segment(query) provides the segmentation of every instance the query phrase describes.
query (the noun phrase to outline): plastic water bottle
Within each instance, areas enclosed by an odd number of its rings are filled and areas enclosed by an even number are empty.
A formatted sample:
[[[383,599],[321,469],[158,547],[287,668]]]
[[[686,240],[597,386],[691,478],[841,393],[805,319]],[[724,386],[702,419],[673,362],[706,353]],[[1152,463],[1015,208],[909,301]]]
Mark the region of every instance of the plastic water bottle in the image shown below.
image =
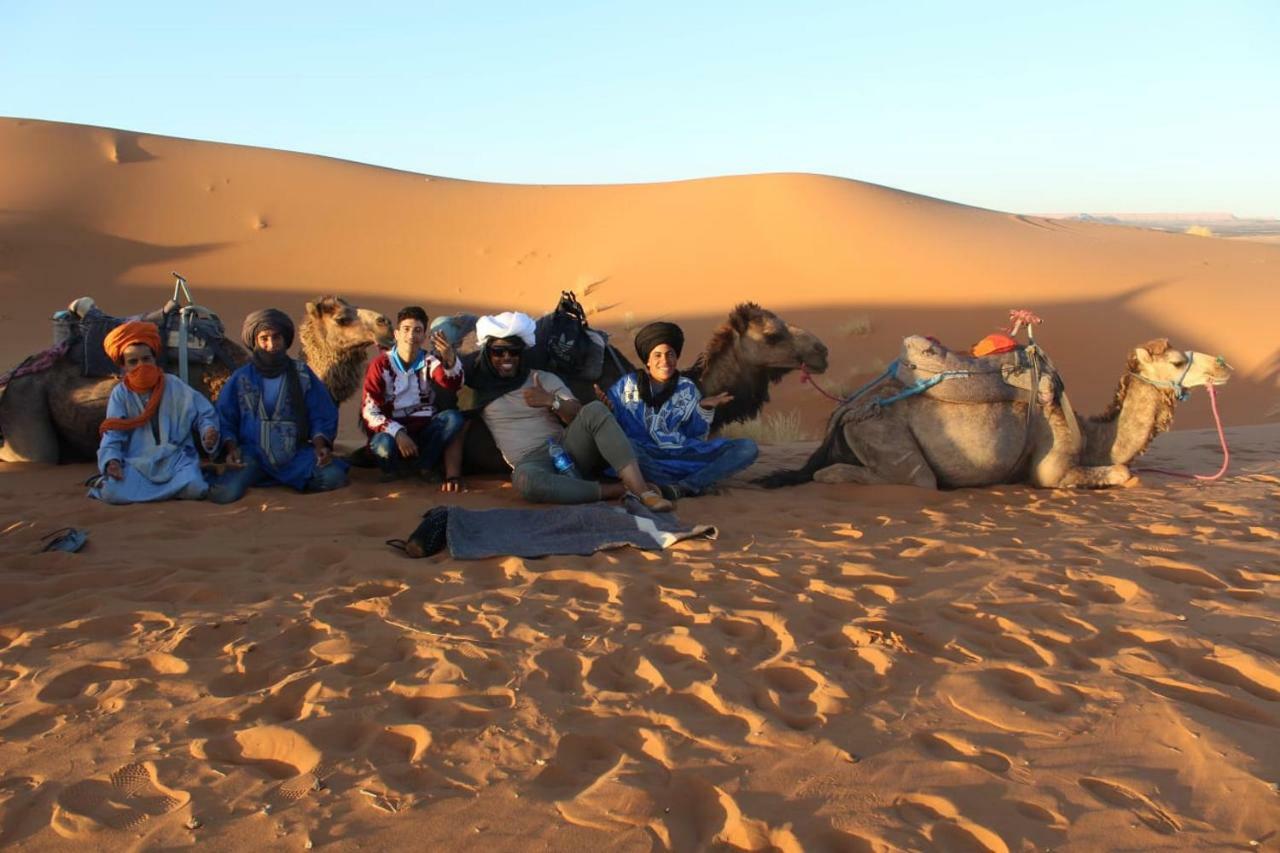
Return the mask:
[[[550,438],[547,443],[548,452],[558,473],[565,476],[578,477],[578,473],[572,458],[556,439]]]

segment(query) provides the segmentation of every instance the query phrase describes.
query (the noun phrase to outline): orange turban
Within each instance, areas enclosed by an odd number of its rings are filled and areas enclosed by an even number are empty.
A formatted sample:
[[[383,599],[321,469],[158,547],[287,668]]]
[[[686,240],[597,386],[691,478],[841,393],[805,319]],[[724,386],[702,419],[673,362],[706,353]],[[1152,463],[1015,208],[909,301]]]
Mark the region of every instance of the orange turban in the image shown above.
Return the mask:
[[[163,397],[165,381],[163,371],[154,364],[140,365],[124,375],[121,380],[130,390],[140,394],[150,392],[150,396],[142,412],[134,418],[110,418],[103,421],[99,427],[100,436],[111,430],[130,431],[148,423],[157,411]],[[125,349],[139,343],[148,346],[156,358],[160,356],[161,342],[158,327],[150,322],[128,321],[109,332],[102,343],[107,354],[116,364],[123,364]]]
[[[103,344],[106,353],[117,365],[122,362],[125,349],[133,344],[143,344],[149,347],[155,357],[160,358],[161,342],[159,331],[154,323],[139,321],[127,321],[109,332],[105,338]]]

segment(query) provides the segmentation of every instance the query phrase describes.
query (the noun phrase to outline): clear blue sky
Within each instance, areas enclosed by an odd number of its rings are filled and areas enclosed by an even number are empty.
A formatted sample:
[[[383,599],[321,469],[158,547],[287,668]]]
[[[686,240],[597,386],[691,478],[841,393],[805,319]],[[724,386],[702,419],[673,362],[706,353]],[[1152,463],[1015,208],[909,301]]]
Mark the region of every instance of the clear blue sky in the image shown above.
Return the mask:
[[[1079,3],[875,2],[413,3],[108,3],[0,0],[0,113],[303,151],[450,177],[529,183],[636,182],[771,171],[804,171],[846,176],[981,206],[1022,212],[1213,211],[1280,217],[1280,0],[1197,2],[1118,0]]]

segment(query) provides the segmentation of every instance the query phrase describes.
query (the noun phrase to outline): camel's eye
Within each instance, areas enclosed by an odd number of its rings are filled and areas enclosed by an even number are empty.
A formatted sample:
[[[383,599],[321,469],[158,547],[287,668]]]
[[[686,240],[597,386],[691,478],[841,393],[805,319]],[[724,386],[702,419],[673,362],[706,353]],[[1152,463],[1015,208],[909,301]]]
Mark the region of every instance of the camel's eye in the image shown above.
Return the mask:
[[[1169,361],[1170,364],[1175,367],[1180,367],[1186,365],[1186,357],[1180,354],[1170,356]]]
[[[765,342],[772,344],[776,344],[782,341],[784,337],[783,331],[776,328],[765,329],[764,338]]]
[[[336,318],[336,323],[341,326],[347,326],[352,325],[355,321],[353,317],[346,315],[341,315]]]

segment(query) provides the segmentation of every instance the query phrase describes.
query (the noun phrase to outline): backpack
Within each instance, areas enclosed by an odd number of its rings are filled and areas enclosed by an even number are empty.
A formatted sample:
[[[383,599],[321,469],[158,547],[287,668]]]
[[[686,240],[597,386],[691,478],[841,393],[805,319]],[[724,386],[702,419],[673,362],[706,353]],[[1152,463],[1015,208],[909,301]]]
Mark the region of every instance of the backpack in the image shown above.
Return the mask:
[[[557,306],[545,328],[545,337],[540,342],[545,346],[549,369],[558,374],[572,376],[579,374],[585,366],[591,349],[586,313],[573,292],[564,290]]]

